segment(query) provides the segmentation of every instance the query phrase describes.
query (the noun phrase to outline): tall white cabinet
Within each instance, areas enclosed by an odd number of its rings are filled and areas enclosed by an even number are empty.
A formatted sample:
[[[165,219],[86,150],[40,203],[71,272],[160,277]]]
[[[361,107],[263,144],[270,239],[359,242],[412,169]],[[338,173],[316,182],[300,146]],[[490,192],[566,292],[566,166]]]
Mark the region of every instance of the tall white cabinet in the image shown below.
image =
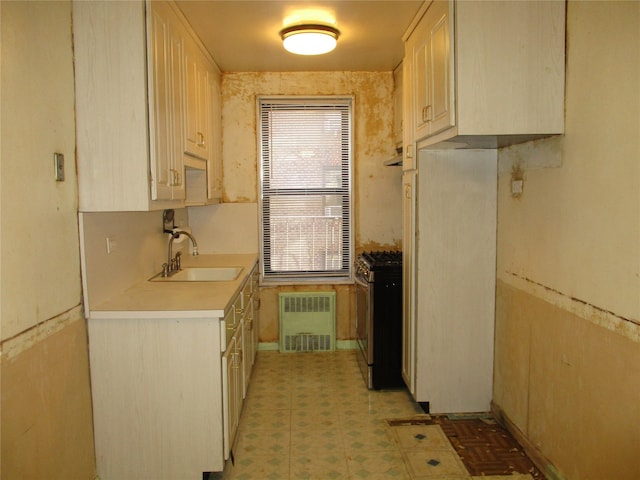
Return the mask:
[[[416,169],[404,173],[403,217],[405,222],[403,250],[404,258],[404,326],[403,377],[416,401],[429,404],[430,413],[489,411],[492,396],[497,185],[497,151],[489,150],[454,150],[420,151]]]
[[[498,148],[564,133],[564,99],[565,5],[563,1],[542,2],[426,0],[403,37],[405,44],[403,69],[403,378],[416,401],[427,404],[431,413],[489,411],[492,397],[495,291],[497,164]]]

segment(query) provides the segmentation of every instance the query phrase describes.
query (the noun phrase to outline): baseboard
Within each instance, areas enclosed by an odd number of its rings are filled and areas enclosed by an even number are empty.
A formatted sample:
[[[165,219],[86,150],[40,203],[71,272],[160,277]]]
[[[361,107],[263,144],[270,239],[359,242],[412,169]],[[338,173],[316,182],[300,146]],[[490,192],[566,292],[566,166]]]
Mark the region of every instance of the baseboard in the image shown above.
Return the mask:
[[[547,480],[567,480],[560,474],[556,468],[515,424],[509,418],[501,408],[493,402],[491,402],[491,411],[496,421],[509,431],[516,440],[523,448],[530,459],[543,474]]]
[[[357,348],[357,340],[336,340],[336,350],[353,350]],[[260,342],[258,345],[258,351],[279,351],[279,342]]]
[[[355,340],[336,340],[336,349],[339,350],[354,350],[358,348],[357,341]]]

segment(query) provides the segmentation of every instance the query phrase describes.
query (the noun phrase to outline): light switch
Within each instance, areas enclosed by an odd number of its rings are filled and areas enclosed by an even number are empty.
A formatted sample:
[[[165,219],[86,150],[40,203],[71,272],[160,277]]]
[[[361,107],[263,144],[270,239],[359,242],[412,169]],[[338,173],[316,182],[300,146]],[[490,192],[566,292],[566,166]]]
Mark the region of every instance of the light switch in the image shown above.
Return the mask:
[[[61,153],[54,153],[55,176],[56,181],[64,181],[64,155]]]
[[[110,254],[114,252],[118,247],[118,245],[116,237],[111,236],[113,237],[106,237],[106,248],[107,254]]]

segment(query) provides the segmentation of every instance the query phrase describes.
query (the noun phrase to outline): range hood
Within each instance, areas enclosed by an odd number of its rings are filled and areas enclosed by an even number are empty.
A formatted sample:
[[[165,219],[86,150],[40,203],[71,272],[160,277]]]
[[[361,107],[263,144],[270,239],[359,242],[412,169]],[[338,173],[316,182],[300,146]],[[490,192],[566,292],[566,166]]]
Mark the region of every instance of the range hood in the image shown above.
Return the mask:
[[[403,162],[403,158],[402,154],[403,150],[402,145],[396,147],[396,156],[393,157],[385,161],[384,164],[386,166],[402,166]]]

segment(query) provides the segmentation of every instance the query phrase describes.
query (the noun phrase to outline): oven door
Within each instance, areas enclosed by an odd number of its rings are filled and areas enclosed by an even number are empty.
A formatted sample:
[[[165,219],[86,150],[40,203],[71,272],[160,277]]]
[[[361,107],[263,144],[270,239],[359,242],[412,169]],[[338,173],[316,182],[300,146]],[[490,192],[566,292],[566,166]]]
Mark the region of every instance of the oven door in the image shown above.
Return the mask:
[[[360,277],[356,275],[355,279],[356,283],[356,338],[360,349],[363,355],[367,365],[371,366],[373,363],[373,300],[372,295],[373,285]]]

